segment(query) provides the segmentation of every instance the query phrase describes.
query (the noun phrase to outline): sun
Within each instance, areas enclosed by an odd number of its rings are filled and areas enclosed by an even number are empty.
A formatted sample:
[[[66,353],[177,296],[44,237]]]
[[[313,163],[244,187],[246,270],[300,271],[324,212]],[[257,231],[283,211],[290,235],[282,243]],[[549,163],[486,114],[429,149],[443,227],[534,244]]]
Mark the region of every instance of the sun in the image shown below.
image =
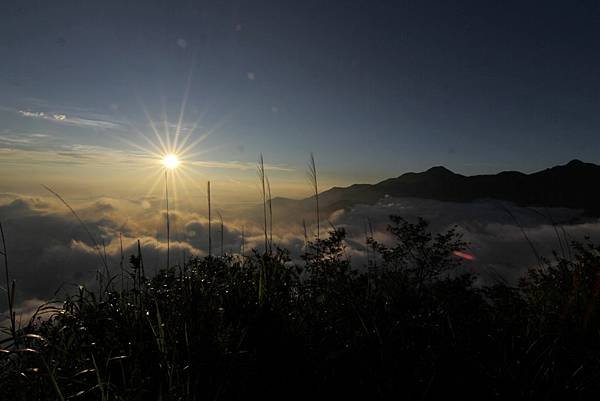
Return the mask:
[[[180,164],[181,163],[176,154],[171,153],[166,155],[162,158],[161,162],[167,169],[172,170],[176,169]]]

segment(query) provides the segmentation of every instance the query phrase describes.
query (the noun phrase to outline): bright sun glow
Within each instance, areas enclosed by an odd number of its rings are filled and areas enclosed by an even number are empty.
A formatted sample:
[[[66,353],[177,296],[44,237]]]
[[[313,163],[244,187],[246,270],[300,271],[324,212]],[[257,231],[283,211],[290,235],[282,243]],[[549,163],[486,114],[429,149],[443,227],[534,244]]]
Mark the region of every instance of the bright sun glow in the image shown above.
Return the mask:
[[[164,156],[161,162],[166,168],[172,170],[176,168],[180,165],[180,161],[176,155],[174,154],[169,154]]]

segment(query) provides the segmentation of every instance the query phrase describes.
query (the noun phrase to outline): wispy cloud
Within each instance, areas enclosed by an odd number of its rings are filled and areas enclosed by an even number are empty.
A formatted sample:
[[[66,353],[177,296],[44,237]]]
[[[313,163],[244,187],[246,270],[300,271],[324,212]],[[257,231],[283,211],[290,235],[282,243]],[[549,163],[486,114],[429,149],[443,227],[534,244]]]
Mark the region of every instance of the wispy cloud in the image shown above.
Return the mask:
[[[19,110],[17,111],[21,116],[31,118],[41,119],[53,122],[60,123],[82,127],[86,127],[104,129],[119,129],[125,127],[122,122],[112,120],[108,118],[80,116],[71,115],[67,116],[66,114],[53,112],[49,113],[41,111]]]
[[[13,137],[4,135],[0,135],[0,144],[4,144],[8,145],[15,144],[24,145],[31,144],[32,142],[32,138],[28,137]]]
[[[45,113],[41,112],[35,112],[19,110],[18,113],[25,117],[44,118],[46,117]]]
[[[193,166],[209,168],[235,169],[240,170],[253,170],[257,168],[257,164],[252,162],[230,161],[192,161],[186,163]],[[296,171],[292,168],[283,166],[275,165],[269,165],[265,164],[265,169],[275,171]]]
[[[81,165],[108,166],[128,164],[145,163],[137,154],[101,146],[97,146],[76,144],[40,143],[32,138],[14,139],[0,135],[0,152],[3,156],[0,164],[15,165],[72,165],[76,164]]]
[[[47,134],[31,133],[15,132],[11,130],[5,129],[0,134],[0,146],[16,147],[23,148],[29,148],[34,147],[39,145],[41,141],[46,141],[52,138]]]

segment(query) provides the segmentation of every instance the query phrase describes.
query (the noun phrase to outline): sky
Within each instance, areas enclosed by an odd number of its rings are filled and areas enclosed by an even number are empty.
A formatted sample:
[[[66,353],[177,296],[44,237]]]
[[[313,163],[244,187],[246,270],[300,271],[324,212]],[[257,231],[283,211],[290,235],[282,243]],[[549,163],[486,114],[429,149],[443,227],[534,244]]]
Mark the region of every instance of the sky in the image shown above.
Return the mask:
[[[38,193],[42,183],[71,196],[143,195],[155,188],[162,172],[156,158],[157,136],[189,145],[185,153],[185,190],[191,198],[211,179],[221,196],[231,199],[256,199],[256,160],[263,153],[276,195],[302,197],[311,194],[306,181],[306,162],[314,151],[323,187],[376,181],[440,164],[463,174],[493,173],[505,170],[535,171],[577,158],[598,163],[600,119],[600,4],[596,1],[232,1],[64,1],[4,0],[0,6],[0,192]]]

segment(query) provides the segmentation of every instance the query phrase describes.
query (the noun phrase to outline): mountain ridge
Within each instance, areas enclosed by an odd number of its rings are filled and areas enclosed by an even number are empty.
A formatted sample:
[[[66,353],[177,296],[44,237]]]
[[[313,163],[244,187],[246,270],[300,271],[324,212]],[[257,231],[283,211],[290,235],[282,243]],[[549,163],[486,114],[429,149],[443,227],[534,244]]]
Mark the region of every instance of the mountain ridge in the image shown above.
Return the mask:
[[[552,167],[528,174],[517,171],[503,171],[496,174],[486,174],[467,176],[456,173],[442,166],[435,166],[423,172],[407,172],[397,177],[384,180],[374,184],[355,184],[345,187],[334,187],[320,193],[319,198],[321,210],[325,213],[358,204],[372,204],[385,197],[408,197],[459,202],[470,202],[480,199],[493,199],[509,201],[521,206],[544,207],[564,207],[583,210],[587,214],[600,217],[600,191],[595,187],[600,181],[600,166],[575,159],[565,164]],[[313,207],[314,196],[299,200],[284,198],[273,198],[273,207],[293,205],[308,210]]]

